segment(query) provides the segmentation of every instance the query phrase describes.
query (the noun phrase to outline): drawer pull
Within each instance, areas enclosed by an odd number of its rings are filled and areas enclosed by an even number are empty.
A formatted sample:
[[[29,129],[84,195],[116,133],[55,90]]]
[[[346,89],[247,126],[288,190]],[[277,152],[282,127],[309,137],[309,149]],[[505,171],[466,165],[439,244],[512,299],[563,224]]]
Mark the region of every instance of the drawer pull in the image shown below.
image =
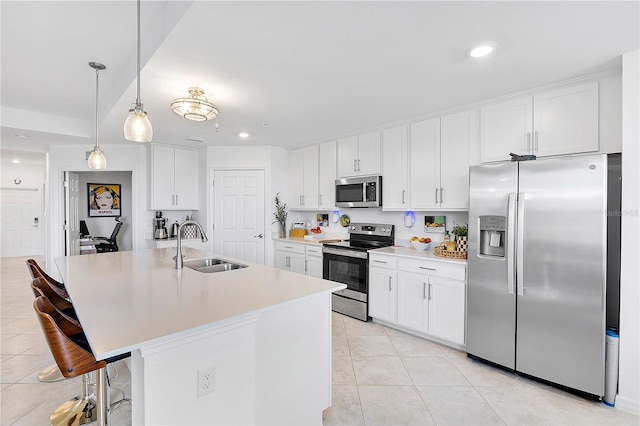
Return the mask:
[[[420,266],[419,269],[434,271],[438,270],[435,268],[431,268]]]
[[[377,260],[373,260],[374,263],[380,263],[387,264],[387,262],[385,261]]]

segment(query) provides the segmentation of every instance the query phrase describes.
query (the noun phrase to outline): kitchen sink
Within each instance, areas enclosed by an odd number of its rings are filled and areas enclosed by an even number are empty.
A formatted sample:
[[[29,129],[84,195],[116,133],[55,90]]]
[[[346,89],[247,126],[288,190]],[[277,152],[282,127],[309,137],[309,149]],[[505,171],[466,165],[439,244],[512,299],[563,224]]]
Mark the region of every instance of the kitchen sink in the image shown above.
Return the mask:
[[[210,273],[227,271],[245,268],[248,266],[219,259],[213,258],[206,259],[188,260],[183,261],[183,266],[204,273]]]

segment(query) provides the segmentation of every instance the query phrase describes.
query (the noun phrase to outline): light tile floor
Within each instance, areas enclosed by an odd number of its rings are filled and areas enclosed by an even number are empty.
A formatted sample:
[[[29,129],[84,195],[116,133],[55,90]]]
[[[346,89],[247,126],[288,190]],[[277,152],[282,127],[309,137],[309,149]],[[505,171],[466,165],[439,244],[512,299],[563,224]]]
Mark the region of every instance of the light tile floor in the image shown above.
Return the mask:
[[[373,323],[366,323],[333,313],[333,406],[323,413],[323,422],[327,425],[399,425],[456,424],[483,425],[487,424],[614,425],[640,425],[639,417],[562,391],[468,359],[462,352]],[[56,383],[41,383],[37,381],[37,373],[53,361],[32,308],[33,295],[29,286],[30,277],[25,262],[26,258],[0,258],[0,316],[1,320],[0,361],[0,425],[47,425],[50,413],[61,403],[79,393],[82,386],[80,377]],[[126,397],[130,397],[130,373],[123,361],[116,363],[118,374],[113,386],[124,391]],[[113,415],[113,425],[131,425],[131,405],[124,403]]]

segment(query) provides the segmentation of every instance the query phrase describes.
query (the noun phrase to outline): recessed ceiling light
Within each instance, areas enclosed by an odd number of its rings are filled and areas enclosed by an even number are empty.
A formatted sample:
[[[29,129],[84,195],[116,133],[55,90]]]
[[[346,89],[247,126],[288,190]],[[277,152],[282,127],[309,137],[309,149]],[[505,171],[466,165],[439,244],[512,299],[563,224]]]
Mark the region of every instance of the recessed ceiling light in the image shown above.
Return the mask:
[[[242,138],[248,138],[249,136],[249,134],[245,132],[240,132],[238,136]]]
[[[19,159],[15,159],[11,161],[13,162],[11,163],[19,164],[20,162],[20,160]]]
[[[15,136],[19,139],[28,139],[28,136],[23,134],[18,134]]]
[[[484,57],[490,54],[496,47],[496,43],[492,42],[485,42],[473,48],[469,51],[469,55],[474,58],[479,58]]]

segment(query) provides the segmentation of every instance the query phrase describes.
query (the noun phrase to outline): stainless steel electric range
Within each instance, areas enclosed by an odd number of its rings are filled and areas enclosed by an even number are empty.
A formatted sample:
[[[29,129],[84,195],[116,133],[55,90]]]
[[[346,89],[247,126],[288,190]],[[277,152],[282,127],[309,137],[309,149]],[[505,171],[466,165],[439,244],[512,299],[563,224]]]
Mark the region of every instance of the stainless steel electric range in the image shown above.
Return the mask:
[[[341,313],[368,322],[368,250],[394,245],[394,226],[389,224],[353,223],[348,227],[350,239],[343,242],[326,244],[323,248],[323,278],[346,284],[347,288],[334,293],[332,303],[333,311]]]

